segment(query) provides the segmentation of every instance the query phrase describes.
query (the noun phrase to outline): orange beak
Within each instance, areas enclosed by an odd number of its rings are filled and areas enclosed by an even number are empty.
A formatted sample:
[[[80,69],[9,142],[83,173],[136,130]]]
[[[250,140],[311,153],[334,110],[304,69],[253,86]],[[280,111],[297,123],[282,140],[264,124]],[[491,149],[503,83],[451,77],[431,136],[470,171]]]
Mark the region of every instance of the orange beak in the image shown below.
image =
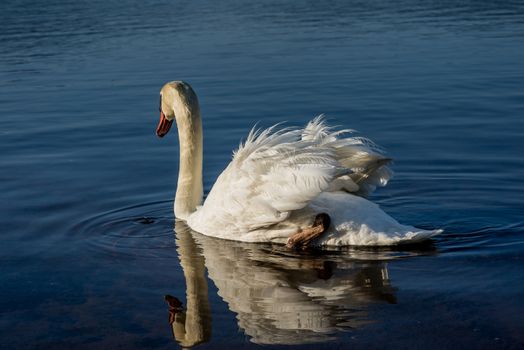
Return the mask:
[[[172,121],[167,120],[165,116],[161,110],[160,115],[160,120],[156,130],[156,133],[158,137],[162,137],[166,135],[170,129],[173,121],[171,120]]]

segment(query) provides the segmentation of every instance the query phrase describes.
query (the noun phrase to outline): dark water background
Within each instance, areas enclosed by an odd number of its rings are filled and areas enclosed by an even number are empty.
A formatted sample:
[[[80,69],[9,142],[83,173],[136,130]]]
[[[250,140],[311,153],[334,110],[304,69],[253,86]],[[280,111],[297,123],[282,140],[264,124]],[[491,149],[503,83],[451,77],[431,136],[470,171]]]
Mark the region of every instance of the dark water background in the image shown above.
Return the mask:
[[[212,333],[202,348],[252,348],[258,343],[320,343],[310,348],[524,348],[524,192],[524,3],[520,1],[190,1],[1,1],[0,6],[0,225],[0,336],[2,348],[175,348],[164,293],[186,300],[186,282],[179,259],[206,263],[209,311],[203,319]],[[178,144],[175,135],[160,140],[155,137],[159,88],[168,80],[190,81],[199,96],[204,120],[204,179],[206,192],[230,159],[231,152],[257,121],[264,127],[284,120],[298,126],[320,113],[326,113],[332,123],[355,129],[382,145],[396,161],[394,180],[372,198],[399,221],[422,227],[446,229],[430,246],[398,250],[348,250],[340,252],[292,254],[274,246],[230,244],[181,231],[173,235],[172,201],[176,184]],[[342,286],[344,290],[331,299],[324,295]],[[288,299],[271,294],[284,287]],[[242,302],[250,304],[252,309],[237,307]],[[252,285],[259,275],[262,285]]]

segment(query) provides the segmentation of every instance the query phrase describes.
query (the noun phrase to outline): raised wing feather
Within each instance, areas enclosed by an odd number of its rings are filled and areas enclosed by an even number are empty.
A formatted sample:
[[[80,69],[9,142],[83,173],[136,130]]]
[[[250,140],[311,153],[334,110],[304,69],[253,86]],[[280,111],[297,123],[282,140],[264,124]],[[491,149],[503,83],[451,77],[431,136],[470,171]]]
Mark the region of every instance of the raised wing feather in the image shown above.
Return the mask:
[[[373,149],[371,142],[361,138],[339,138],[345,131],[332,132],[324,123],[321,118],[316,118],[304,129],[287,129],[277,130],[273,127],[262,131],[252,130],[247,139],[234,154],[232,161],[219,177],[202,206],[188,220],[188,224],[194,229],[205,234],[211,230],[216,237],[221,235],[216,233],[223,229],[229,235],[236,232],[243,233],[267,227],[281,222],[288,218],[291,212],[305,207],[322,192],[348,188],[334,188],[338,181],[343,185],[352,184],[355,193],[374,186],[375,181],[370,181],[384,165],[370,172],[370,163],[385,158]],[[354,170],[361,171],[353,175]]]
[[[308,123],[303,131],[302,138],[306,140],[312,141],[324,147],[331,148],[335,153],[338,162],[344,167],[352,170],[352,174],[338,178],[333,182],[329,189],[331,191],[344,190],[348,192],[363,196],[367,196],[379,186],[385,186],[394,174],[388,166],[392,160],[384,155],[382,150],[374,143],[369,139],[361,137],[349,137],[355,131],[349,129],[341,130],[336,130],[326,125],[323,114]]]

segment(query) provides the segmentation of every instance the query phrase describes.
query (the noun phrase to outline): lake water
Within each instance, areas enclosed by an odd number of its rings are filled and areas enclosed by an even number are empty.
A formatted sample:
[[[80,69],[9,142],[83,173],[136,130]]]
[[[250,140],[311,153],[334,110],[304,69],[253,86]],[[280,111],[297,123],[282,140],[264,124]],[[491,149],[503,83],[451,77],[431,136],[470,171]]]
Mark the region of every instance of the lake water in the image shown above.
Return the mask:
[[[290,344],[312,348],[461,348],[524,348],[524,3],[517,1],[232,1],[51,1],[3,0],[0,5],[0,189],[1,195],[0,294],[0,336],[3,349],[176,348],[181,345],[201,343],[200,348],[278,348]],[[346,249],[341,251],[293,253],[277,246],[225,242],[195,234],[173,219],[172,206],[178,168],[178,142],[174,133],[161,140],[155,136],[159,88],[170,79],[190,81],[200,98],[204,124],[204,179],[206,192],[230,159],[232,151],[255,123],[265,127],[284,120],[290,125],[299,125],[324,112],[332,123],[357,130],[384,147],[395,160],[395,179],[371,197],[399,221],[425,228],[442,228],[446,231],[427,245],[397,249]],[[167,307],[166,293],[181,300],[186,311]]]

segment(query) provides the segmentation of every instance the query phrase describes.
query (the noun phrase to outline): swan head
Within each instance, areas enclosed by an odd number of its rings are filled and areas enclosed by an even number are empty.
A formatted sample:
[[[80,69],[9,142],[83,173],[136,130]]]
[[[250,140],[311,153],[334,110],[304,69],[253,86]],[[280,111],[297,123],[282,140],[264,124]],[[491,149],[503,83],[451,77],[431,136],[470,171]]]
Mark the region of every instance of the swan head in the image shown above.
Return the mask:
[[[160,102],[159,106],[160,116],[160,120],[156,130],[157,136],[162,137],[168,133],[174,120],[179,125],[192,122],[192,118],[199,116],[199,106],[197,97],[193,89],[188,83],[181,81],[173,81],[165,84],[160,91]]]

